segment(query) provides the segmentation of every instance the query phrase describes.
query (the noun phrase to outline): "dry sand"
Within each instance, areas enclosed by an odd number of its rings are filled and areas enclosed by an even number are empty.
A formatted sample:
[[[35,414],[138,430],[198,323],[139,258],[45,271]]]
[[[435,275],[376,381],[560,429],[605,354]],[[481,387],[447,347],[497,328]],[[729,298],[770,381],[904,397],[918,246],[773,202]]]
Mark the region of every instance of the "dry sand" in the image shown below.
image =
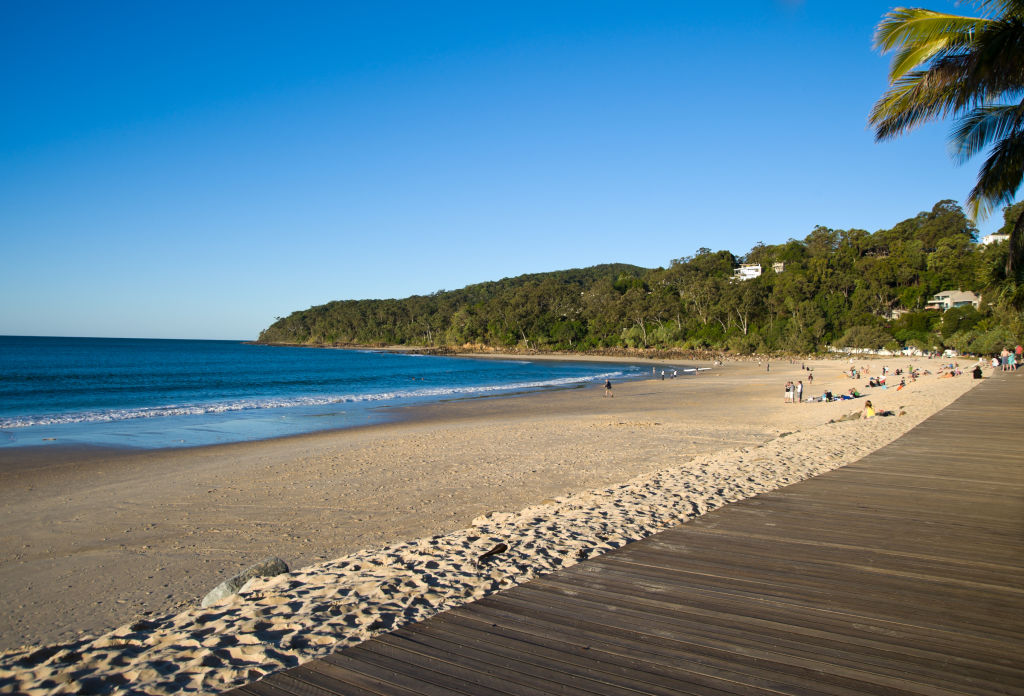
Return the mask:
[[[613,399],[598,386],[508,398],[467,399],[415,410],[398,424],[254,443],[138,454],[52,449],[0,458],[0,586],[5,600],[0,607],[0,692],[73,693],[85,690],[165,693],[221,690],[303,661],[654,533],[716,507],[850,463],[896,438],[976,384],[966,375],[951,379],[928,375],[902,390],[870,390],[842,375],[846,361],[814,361],[814,385],[804,395],[859,387],[878,408],[906,412],[903,416],[827,424],[862,407],[865,400],[802,404],[783,404],[783,384],[807,374],[788,362],[726,364],[694,377],[615,384]],[[217,583],[270,554],[282,557],[296,570],[208,609],[198,609],[199,599]],[[856,361],[877,375],[883,365],[906,367],[904,360]],[[500,543],[509,549],[478,564],[477,558]],[[940,361],[912,360],[937,373]]]

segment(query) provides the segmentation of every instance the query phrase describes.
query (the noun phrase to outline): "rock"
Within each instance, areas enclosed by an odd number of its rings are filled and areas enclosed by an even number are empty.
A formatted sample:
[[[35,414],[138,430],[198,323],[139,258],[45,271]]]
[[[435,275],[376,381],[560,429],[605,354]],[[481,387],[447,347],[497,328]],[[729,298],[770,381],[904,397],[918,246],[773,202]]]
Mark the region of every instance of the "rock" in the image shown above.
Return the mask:
[[[201,603],[202,608],[206,608],[236,593],[251,579],[261,577],[268,578],[290,572],[287,564],[282,560],[276,557],[271,557],[263,560],[220,584],[204,597]]]
[[[508,550],[508,546],[504,543],[499,543],[477,558],[477,565],[486,560],[496,555],[503,553]]]

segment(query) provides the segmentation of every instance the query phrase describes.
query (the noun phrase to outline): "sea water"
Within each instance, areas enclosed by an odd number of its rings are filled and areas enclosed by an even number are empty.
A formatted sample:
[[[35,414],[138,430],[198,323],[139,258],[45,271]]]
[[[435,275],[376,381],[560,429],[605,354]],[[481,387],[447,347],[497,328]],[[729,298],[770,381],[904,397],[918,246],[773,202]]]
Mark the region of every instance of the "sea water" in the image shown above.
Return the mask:
[[[635,365],[564,361],[499,360],[414,355],[363,350],[337,350],[255,345],[231,341],[29,337],[0,336],[0,447],[55,443],[150,448],[195,446],[260,439],[377,423],[396,417],[394,407],[481,396],[517,393],[638,377],[649,369]]]

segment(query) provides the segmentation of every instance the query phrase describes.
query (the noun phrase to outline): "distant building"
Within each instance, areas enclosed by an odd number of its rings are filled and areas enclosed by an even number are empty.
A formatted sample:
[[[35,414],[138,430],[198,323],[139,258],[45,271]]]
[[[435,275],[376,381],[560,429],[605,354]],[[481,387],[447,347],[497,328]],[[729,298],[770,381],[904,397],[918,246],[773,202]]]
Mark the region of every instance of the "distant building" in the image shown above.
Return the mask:
[[[980,240],[980,244],[985,245],[1005,241],[1009,239],[1009,234],[990,234],[983,236]]]
[[[960,307],[970,305],[977,309],[980,305],[981,298],[973,292],[969,291],[950,290],[941,292],[932,297],[924,309],[938,309],[945,311],[956,307]]]
[[[904,308],[893,308],[888,314],[888,318],[892,320],[897,320],[904,315],[909,313],[911,310]]]
[[[772,265],[774,273],[781,273],[784,271],[785,263],[783,262],[776,262]]]
[[[761,276],[762,272],[762,268],[760,264],[741,264],[740,266],[734,269],[733,279],[743,281],[750,280]]]

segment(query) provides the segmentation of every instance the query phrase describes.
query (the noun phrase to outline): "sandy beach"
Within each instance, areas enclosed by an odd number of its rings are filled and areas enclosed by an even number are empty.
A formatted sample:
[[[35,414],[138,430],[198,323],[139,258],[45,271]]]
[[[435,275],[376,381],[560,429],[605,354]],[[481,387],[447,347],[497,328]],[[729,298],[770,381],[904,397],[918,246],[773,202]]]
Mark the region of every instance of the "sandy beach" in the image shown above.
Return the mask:
[[[728,503],[850,463],[893,440],[976,384],[967,374],[949,379],[937,375],[943,360],[901,359],[854,361],[879,376],[882,367],[923,367],[933,372],[901,389],[865,389],[868,380],[845,377],[846,360],[813,360],[813,386],[798,362],[730,362],[694,376],[614,384],[614,398],[606,398],[600,385],[503,398],[463,399],[404,412],[395,424],[282,439],[195,449],[139,453],[52,447],[0,451],[0,583],[5,597],[0,618],[0,692],[61,693],[143,690],[149,693],[217,691],[306,660],[635,540]],[[209,609],[199,609],[199,600],[218,583],[268,555],[285,559],[292,573],[252,585],[247,591]],[[876,406],[902,415],[828,423],[862,408],[865,398],[827,403],[784,404],[783,384],[803,378],[806,397],[858,387]],[[501,544],[508,548],[480,563],[479,557]]]

